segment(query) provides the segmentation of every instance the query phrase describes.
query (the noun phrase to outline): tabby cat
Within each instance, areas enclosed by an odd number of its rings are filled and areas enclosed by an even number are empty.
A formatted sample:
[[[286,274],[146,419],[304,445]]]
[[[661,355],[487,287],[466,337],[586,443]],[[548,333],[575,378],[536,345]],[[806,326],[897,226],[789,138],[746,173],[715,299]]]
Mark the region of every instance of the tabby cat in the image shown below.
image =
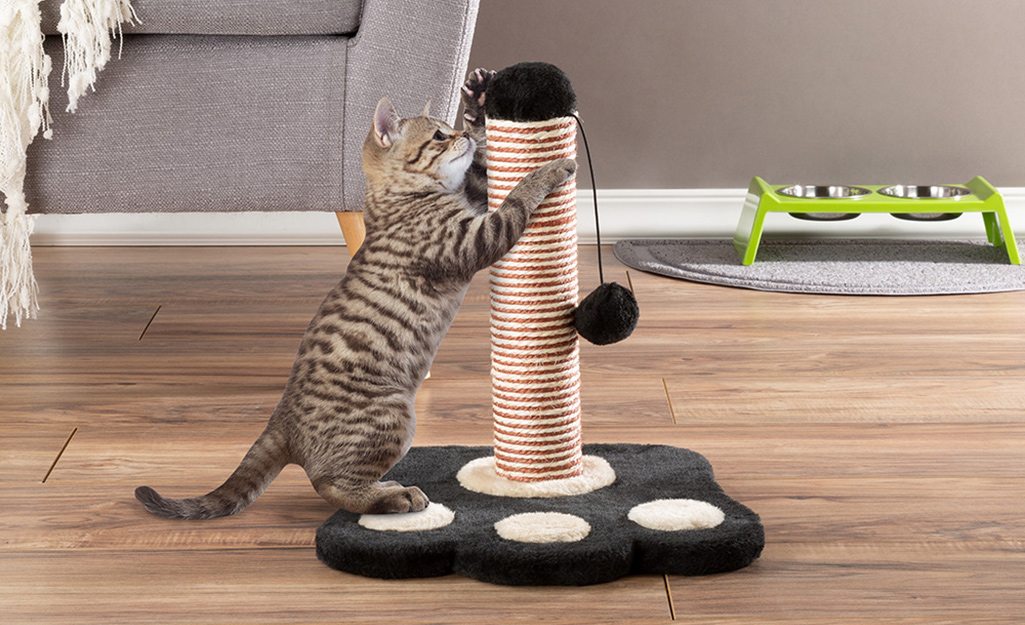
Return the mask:
[[[151,513],[170,518],[189,519],[214,518],[239,512],[255,500],[289,462],[302,465],[317,492],[332,505],[357,513],[398,513],[425,509],[429,500],[419,488],[379,480],[409,450],[415,430],[414,397],[475,273],[500,259],[520,237],[532,212],[553,189],[575,174],[575,162],[566,158],[543,166],[524,179],[495,212],[488,214],[483,103],[492,72],[475,70],[462,88],[466,122],[463,133],[425,115],[401,120],[389,100],[381,99],[363,148],[363,165],[367,180],[365,207],[366,238],[340,282],[327,296],[306,330],[282,397],[264,430],[227,482],[203,497],[168,500],[147,486],[136,489],[136,497]]]

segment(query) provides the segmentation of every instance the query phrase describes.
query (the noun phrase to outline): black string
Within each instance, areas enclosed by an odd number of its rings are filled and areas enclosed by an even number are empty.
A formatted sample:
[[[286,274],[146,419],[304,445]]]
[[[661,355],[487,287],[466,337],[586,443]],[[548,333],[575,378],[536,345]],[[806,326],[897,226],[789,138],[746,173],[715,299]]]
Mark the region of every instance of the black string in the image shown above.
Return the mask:
[[[602,262],[602,254],[597,191],[597,186],[595,181],[593,165],[586,136],[581,119],[575,114],[570,114],[577,122],[579,131],[583,140],[588,163],[590,177],[593,191],[595,226],[598,256],[598,267],[600,284],[604,284],[604,280]]]

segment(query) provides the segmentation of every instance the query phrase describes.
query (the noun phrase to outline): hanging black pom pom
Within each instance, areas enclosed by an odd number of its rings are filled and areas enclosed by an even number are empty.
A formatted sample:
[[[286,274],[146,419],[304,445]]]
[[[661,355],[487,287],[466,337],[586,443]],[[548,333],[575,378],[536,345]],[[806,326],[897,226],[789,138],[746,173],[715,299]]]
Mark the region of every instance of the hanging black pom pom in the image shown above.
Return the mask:
[[[639,309],[634,293],[615,282],[602,284],[580,302],[575,312],[574,323],[579,334],[594,345],[606,345],[622,341],[632,333],[638,323]]]

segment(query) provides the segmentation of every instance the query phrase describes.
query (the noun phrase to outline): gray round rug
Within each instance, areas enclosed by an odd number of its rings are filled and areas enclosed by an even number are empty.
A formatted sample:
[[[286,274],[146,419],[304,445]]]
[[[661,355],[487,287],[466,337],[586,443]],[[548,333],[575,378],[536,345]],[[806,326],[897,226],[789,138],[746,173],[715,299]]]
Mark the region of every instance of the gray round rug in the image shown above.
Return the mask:
[[[634,269],[692,281],[761,290],[824,294],[883,295],[927,295],[999,292],[1025,289],[1025,266],[1009,264],[1006,252],[983,241],[958,241],[855,239],[789,240],[762,241],[755,264],[743,267],[731,240],[723,239],[675,240],[626,240],[615,243],[614,252],[620,261]]]

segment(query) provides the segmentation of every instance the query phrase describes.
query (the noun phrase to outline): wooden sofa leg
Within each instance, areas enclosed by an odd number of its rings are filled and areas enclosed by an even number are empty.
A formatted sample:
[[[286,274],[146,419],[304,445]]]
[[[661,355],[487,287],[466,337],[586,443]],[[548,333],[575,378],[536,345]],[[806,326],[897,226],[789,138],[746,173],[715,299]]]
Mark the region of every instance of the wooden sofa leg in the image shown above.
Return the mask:
[[[350,257],[354,256],[364,241],[366,232],[364,222],[363,213],[358,211],[352,212],[336,212],[336,214]]]

